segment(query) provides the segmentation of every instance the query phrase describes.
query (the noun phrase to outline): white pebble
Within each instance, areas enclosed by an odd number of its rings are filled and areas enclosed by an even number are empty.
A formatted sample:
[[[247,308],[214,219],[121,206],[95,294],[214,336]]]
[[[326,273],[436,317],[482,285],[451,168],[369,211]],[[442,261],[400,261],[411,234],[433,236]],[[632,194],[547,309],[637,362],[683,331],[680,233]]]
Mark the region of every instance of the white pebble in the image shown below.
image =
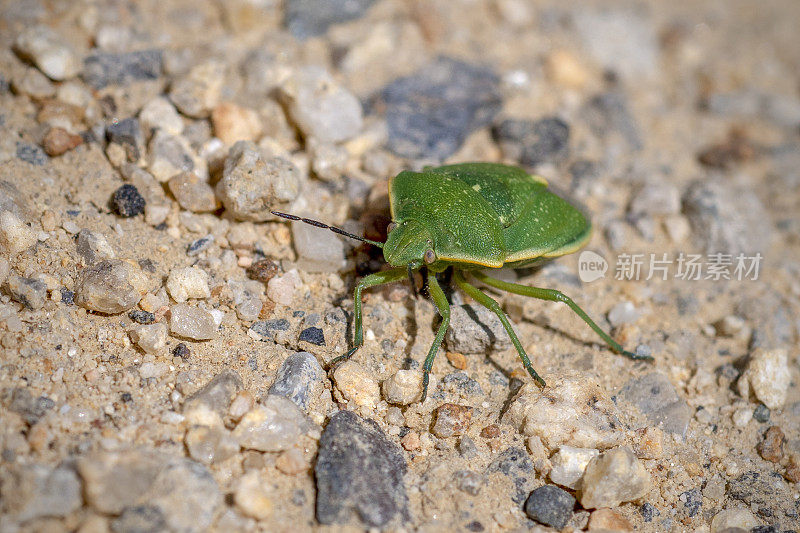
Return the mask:
[[[302,284],[300,277],[296,269],[293,269],[280,276],[276,276],[269,280],[267,287],[267,295],[273,302],[288,306],[292,304],[295,292]]]
[[[368,372],[366,368],[354,361],[346,361],[337,367],[333,376],[337,390],[345,400],[352,402],[356,405],[370,408],[374,408],[380,400],[380,389],[377,381],[373,379],[372,374]]]
[[[779,409],[785,402],[791,379],[787,351],[783,349],[765,350],[759,347],[752,352],[749,364],[737,383],[738,389],[743,398],[747,399],[751,390],[757,399],[771,409]]]
[[[637,320],[639,316],[639,313],[633,304],[628,301],[624,301],[617,304],[612,308],[608,315],[609,322],[615,327],[625,324],[631,323]]]
[[[737,410],[732,414],[732,419],[735,425],[740,428],[746,426],[753,417],[753,410],[748,408],[742,408]]]
[[[196,340],[207,340],[213,338],[217,332],[217,327],[211,314],[204,310],[184,303],[180,303],[171,308],[170,327],[170,332],[174,335]]]
[[[175,269],[170,272],[166,284],[167,290],[172,298],[177,302],[181,303],[186,301],[190,298],[197,298],[202,299],[210,297],[210,290],[208,284],[208,274],[199,267],[193,266],[180,269]]]
[[[599,455],[599,451],[595,449],[581,448],[571,447],[573,446],[562,445],[556,453],[550,459],[552,464],[552,468],[549,475],[551,480],[556,484],[573,489],[577,488],[587,466],[591,460]]]
[[[37,232],[30,228],[15,214],[11,211],[3,210],[0,213],[0,254],[8,257],[16,255],[34,245],[37,241]]]
[[[144,351],[150,354],[155,354],[163,350],[166,345],[167,333],[167,328],[166,324],[162,322],[140,325],[133,328],[129,331],[129,335],[132,341]]]
[[[16,49],[24,56],[30,58],[42,72],[50,78],[59,81],[71,78],[77,75],[82,66],[77,56],[65,40],[51,29],[42,25],[37,25],[28,28],[21,33],[15,44]]]
[[[418,400],[421,396],[422,389],[421,385],[422,375],[419,371],[401,369],[388,379],[382,383],[383,395],[389,403],[400,405],[408,405]]]
[[[761,524],[749,509],[741,508],[735,508],[733,509],[726,509],[721,511],[715,515],[711,522],[711,533],[717,533],[732,529],[738,529],[748,531]]]
[[[650,490],[651,478],[649,473],[630,448],[626,447],[619,447],[607,451],[590,462],[585,470],[582,483],[581,503],[585,509],[608,507],[617,507],[622,503],[638,499],[646,494]]]

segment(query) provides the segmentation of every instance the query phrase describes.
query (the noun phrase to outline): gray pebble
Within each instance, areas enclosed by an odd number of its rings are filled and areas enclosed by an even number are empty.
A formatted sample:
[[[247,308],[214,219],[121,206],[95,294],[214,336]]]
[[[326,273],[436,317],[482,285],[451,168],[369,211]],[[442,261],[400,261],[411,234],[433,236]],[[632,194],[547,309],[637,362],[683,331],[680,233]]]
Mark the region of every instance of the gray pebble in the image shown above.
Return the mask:
[[[401,449],[387,438],[375,422],[363,419],[350,411],[340,411],[332,416],[321,437],[315,471],[317,490],[316,517],[324,525],[348,523],[353,510],[365,524],[372,527],[383,527],[399,516],[401,521],[410,520],[404,477],[406,466]]]
[[[292,163],[279,157],[266,159],[252,142],[240,141],[232,147],[224,164],[223,178],[219,181],[216,191],[219,198],[232,216],[239,220],[265,221],[276,219],[269,211],[285,209],[299,195],[301,183],[300,172]]]
[[[144,293],[146,280],[138,265],[125,261],[115,259],[101,261],[81,271],[75,287],[75,304],[90,310],[108,314],[117,314],[128,310],[138,303]]]
[[[297,38],[303,40],[316,36],[324,34],[331,25],[337,24],[360,18],[376,0],[328,0],[324,2],[313,0],[288,0],[285,4],[284,24],[291,33]]]
[[[165,182],[180,172],[192,172],[199,175],[191,149],[183,138],[173,135],[161,130],[157,130],[150,141],[147,159],[149,170],[158,181]]]
[[[619,135],[632,150],[640,150],[643,146],[640,129],[629,107],[627,98],[623,93],[615,92],[606,92],[593,97],[582,109],[582,115],[595,135],[600,138],[613,138],[613,134]]]
[[[76,244],[76,250],[81,257],[85,260],[87,264],[93,264],[98,261],[106,259],[114,259],[116,255],[115,251],[108,242],[105,236],[101,233],[86,229],[82,229],[77,235]]]
[[[303,410],[307,410],[311,402],[322,390],[326,374],[315,357],[307,352],[298,352],[288,356],[284,361],[278,371],[275,380],[270,388],[269,393],[286,397],[295,403]]]
[[[523,165],[532,167],[544,163],[558,163],[564,160],[568,155],[570,130],[567,123],[556,117],[547,117],[536,121],[511,119],[505,120],[493,129],[493,134],[500,145],[506,159],[518,161]]]
[[[296,446],[303,435],[309,433],[316,428],[295,403],[285,397],[273,394],[269,394],[261,403],[245,414],[233,432],[233,437],[238,440],[241,447],[260,451],[274,452],[286,450]]]
[[[150,505],[127,506],[119,517],[113,519],[110,524],[111,530],[115,533],[157,533],[168,529],[164,514],[159,507]]]
[[[144,137],[138,119],[130,117],[113,123],[108,126],[106,130],[106,134],[108,142],[118,144],[124,148],[128,162],[137,162],[143,153],[144,145]]]
[[[412,75],[394,81],[384,88],[379,98],[385,107],[389,136],[388,148],[400,156],[419,159],[426,158],[442,160],[455,152],[471,132],[490,123],[501,107],[498,77],[490,69],[443,57],[424,67]]]
[[[770,409],[763,404],[759,404],[753,411],[753,418],[757,420],[758,422],[763,423],[769,422],[770,418]]]
[[[226,369],[212,378],[207,384],[193,394],[186,398],[183,407],[184,412],[188,412],[200,405],[203,405],[222,416],[226,414],[234,395],[242,389],[243,385],[241,378],[234,370]]]
[[[658,425],[665,431],[684,436],[691,418],[691,414],[688,404],[678,396],[677,392],[666,376],[658,372],[654,372],[628,381],[619,392],[620,397],[636,406],[647,418],[653,425]]]
[[[74,469],[63,464],[54,468],[39,464],[21,465],[17,464],[4,466],[4,484],[4,514],[16,521],[24,522],[38,518],[66,516],[82,506],[81,483]]]
[[[180,303],[171,307],[170,311],[171,313],[169,325],[171,334],[177,336],[195,340],[208,340],[213,338],[217,335],[218,328],[211,314],[207,311],[201,308],[192,306],[185,303]]]
[[[500,453],[489,465],[486,470],[487,475],[496,472],[500,472],[510,478],[514,484],[516,489],[511,499],[518,504],[522,504],[530,490],[533,483],[536,477],[536,473],[532,462],[526,451],[520,448],[512,446]]]
[[[134,81],[151,80],[157,79],[161,75],[162,65],[162,50],[145,50],[134,52],[117,54],[113,53],[99,53],[88,56],[84,61],[84,67],[82,75],[83,79],[95,89],[101,89],[109,85],[127,85]]]
[[[679,213],[681,208],[681,200],[679,190],[673,185],[664,181],[660,181],[655,183],[650,183],[643,186],[635,193],[630,203],[628,211],[634,216],[641,215],[659,216]]]
[[[317,327],[309,327],[301,330],[298,340],[300,341],[304,341],[317,346],[325,346],[325,341],[324,334],[322,329]]]
[[[342,269],[345,263],[344,242],[326,229],[318,228],[295,220],[291,225],[294,246],[298,255],[297,268],[310,272],[336,272]]]
[[[197,255],[206,250],[213,244],[214,240],[214,235],[207,235],[191,242],[186,249],[187,256],[193,256]]]
[[[570,493],[554,485],[544,485],[531,492],[524,505],[524,510],[527,516],[536,521],[560,530],[564,528],[572,516],[576,500]]]
[[[31,278],[27,278],[15,275],[11,275],[7,281],[7,287],[13,299],[23,305],[30,310],[36,310],[43,307],[47,298],[47,289],[45,283],[39,279]]]
[[[36,166],[41,166],[47,164],[49,160],[49,158],[42,148],[37,145],[22,142],[18,141],[16,144],[16,157],[23,161]]]
[[[482,306],[461,305],[463,306],[452,306],[450,324],[445,338],[448,350],[468,354],[482,354],[492,351],[503,351],[511,346],[510,340],[497,315]]]
[[[457,487],[464,492],[474,496],[479,494],[482,486],[486,482],[485,477],[471,470],[460,470],[455,472],[453,477]]]

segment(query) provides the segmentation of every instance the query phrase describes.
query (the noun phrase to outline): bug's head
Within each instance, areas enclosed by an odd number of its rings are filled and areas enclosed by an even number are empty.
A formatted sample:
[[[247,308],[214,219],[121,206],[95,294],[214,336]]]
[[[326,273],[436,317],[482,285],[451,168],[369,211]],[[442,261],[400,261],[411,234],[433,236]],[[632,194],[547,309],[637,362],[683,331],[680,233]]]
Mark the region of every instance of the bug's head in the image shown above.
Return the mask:
[[[426,226],[417,220],[408,220],[390,224],[388,236],[383,248],[384,256],[387,262],[394,266],[410,266],[414,269],[436,262],[436,255],[432,235]]]

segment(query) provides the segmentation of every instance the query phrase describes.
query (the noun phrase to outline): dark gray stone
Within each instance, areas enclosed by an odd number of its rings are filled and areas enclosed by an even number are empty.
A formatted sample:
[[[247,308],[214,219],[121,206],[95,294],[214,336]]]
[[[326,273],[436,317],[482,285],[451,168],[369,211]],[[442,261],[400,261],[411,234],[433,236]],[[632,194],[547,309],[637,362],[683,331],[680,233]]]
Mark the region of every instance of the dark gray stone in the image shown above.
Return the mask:
[[[700,510],[702,506],[702,495],[699,489],[691,489],[691,490],[681,493],[679,497],[680,501],[683,503],[684,509],[688,517],[694,517]]]
[[[570,493],[554,485],[544,485],[531,492],[524,506],[524,510],[527,516],[532,519],[545,525],[553,527],[560,530],[564,528],[572,516],[576,500]]]
[[[276,340],[276,336],[278,332],[290,330],[289,329],[291,325],[287,319],[283,318],[254,322],[250,327],[250,330],[257,336],[253,337],[263,341],[270,340]]]
[[[146,203],[144,198],[133,184],[124,184],[114,192],[111,202],[114,209],[120,216],[129,218],[143,213]]]
[[[144,505],[139,506],[134,506],[125,508],[120,516],[111,522],[111,530],[115,533],[157,533],[167,530],[167,524],[164,514],[160,508],[156,506]]]
[[[107,140],[111,143],[115,143],[120,145],[125,149],[127,157],[129,161],[137,161],[141,156],[144,144],[144,139],[138,119],[130,117],[113,123],[108,126],[106,130]]]
[[[449,387],[455,388],[458,392],[468,396],[477,395],[483,395],[484,393],[478,382],[474,379],[470,378],[466,372],[460,371],[448,374],[442,378],[441,384],[442,388]]]
[[[244,386],[240,377],[234,370],[226,369],[212,379],[203,387],[187,398],[184,404],[184,412],[190,409],[197,404],[203,404],[212,410],[218,413],[222,416],[227,412],[233,397]]]
[[[36,145],[22,142],[17,142],[16,147],[16,157],[23,161],[33,165],[40,166],[45,165],[49,160],[49,158],[42,148]]]
[[[297,38],[303,40],[316,36],[324,34],[330,26],[362,17],[375,0],[287,0],[284,5],[285,12],[284,23],[290,32]]]
[[[489,124],[500,109],[502,104],[499,89],[499,80],[492,70],[444,57],[440,57],[410,76],[398,79],[389,84],[380,94],[377,107],[384,107],[389,133],[388,148],[400,156],[411,158],[428,158],[442,160],[455,152],[471,132]]]
[[[321,388],[326,375],[316,358],[308,352],[297,352],[286,358],[279,369],[275,381],[269,389],[269,393],[283,396],[289,399],[302,409],[307,410],[314,391]]]
[[[322,329],[318,327],[309,327],[303,330],[302,330],[299,336],[299,341],[305,341],[318,346],[325,346],[325,341],[324,334]]]
[[[366,525],[373,527],[383,527],[398,517],[402,521],[410,520],[406,490],[403,478],[406,471],[406,465],[401,450],[387,438],[375,422],[363,419],[350,411],[339,411],[330,420],[321,437],[315,469],[317,491],[316,514],[318,521],[324,525],[347,523],[353,510]]]
[[[525,450],[517,447],[510,447],[499,454],[495,460],[487,467],[486,471],[487,475],[495,472],[499,472],[509,477],[513,482],[516,488],[516,492],[512,497],[513,501],[520,504],[524,501],[526,496],[529,492],[536,477],[535,470],[533,464]]]
[[[652,522],[653,518],[661,515],[657,508],[648,502],[646,502],[639,508],[640,514],[642,515],[644,522]]]
[[[55,406],[55,402],[51,399],[44,396],[34,398],[27,388],[15,388],[11,394],[11,399],[9,407],[10,410],[19,414],[23,417],[28,424],[33,425],[49,410]]]
[[[640,150],[643,146],[640,131],[635,119],[629,109],[626,96],[618,92],[608,92],[597,95],[589,100],[582,110],[582,115],[595,135],[602,138],[615,134],[619,135],[632,150]]]
[[[209,248],[214,241],[214,235],[207,235],[191,242],[187,247],[186,252],[188,256],[194,256],[199,254],[203,251]]]
[[[691,418],[691,413],[688,405],[685,400],[681,399],[667,377],[660,373],[654,372],[643,376],[629,380],[620,390],[619,396],[637,407],[647,418],[649,422],[660,427],[665,431],[684,436]]]
[[[506,158],[518,161],[525,166],[534,166],[544,163],[559,163],[568,157],[570,128],[567,123],[556,117],[548,117],[536,121],[511,119],[505,120],[493,128],[493,135],[500,145]]]
[[[163,58],[161,50],[145,50],[128,53],[98,53],[90,55],[84,60],[84,69],[81,77],[95,89],[100,89],[110,85],[127,85],[134,81],[155,80],[161,75]]]
[[[753,418],[760,423],[764,423],[769,422],[770,418],[770,413],[771,415],[770,409],[763,404],[759,404],[754,410],[753,414]]]

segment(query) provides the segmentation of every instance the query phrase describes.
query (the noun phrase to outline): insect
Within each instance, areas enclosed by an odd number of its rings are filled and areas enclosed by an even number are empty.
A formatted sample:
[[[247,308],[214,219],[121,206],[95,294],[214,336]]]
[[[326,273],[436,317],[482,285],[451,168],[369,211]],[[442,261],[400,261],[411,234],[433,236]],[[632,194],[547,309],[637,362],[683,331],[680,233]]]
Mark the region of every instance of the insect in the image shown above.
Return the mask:
[[[544,300],[563,302],[594,330],[613,351],[635,360],[653,360],[651,357],[627,351],[598,326],[574,301],[557,290],[534,287],[499,280],[487,275],[484,269],[506,267],[515,268],[528,267],[552,258],[575,252],[589,241],[592,224],[581,211],[549,189],[545,180],[516,167],[493,163],[464,163],[425,169],[421,172],[404,171],[389,181],[389,197],[392,218],[385,243],[369,240],[317,221],[272,211],[274,215],[311,224],[382,248],[385,259],[393,268],[364,276],[355,287],[353,348],[330,363],[334,365],[351,357],[363,344],[362,308],[361,297],[364,289],[403,280],[407,277],[413,282],[413,274],[420,270],[429,293],[442,319],[434,341],[423,364],[422,392],[421,401],[425,401],[432,364],[449,325],[450,305],[435,275],[451,268],[456,286],[498,316],[530,376],[542,387],[546,384],[533,367],[522,345],[498,302],[467,281],[471,277],[491,287],[512,293]]]

